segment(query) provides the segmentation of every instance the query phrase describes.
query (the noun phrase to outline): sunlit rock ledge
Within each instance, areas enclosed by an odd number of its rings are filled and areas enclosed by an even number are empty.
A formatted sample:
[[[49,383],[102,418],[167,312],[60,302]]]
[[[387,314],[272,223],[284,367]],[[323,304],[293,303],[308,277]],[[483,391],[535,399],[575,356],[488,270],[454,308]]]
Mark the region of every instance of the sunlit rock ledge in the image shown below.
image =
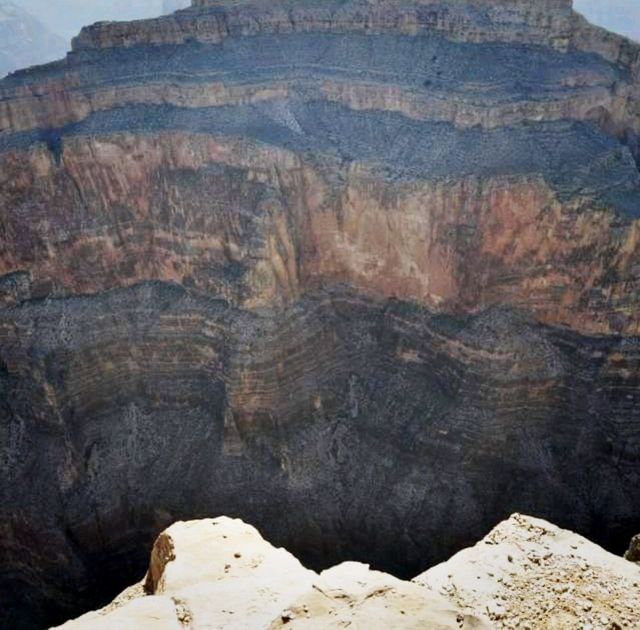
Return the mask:
[[[61,626],[66,630],[105,630],[113,628],[196,629],[269,628],[429,628],[434,630],[452,628],[551,628],[559,630],[591,627],[595,629],[637,628],[640,623],[640,566],[609,553],[584,538],[542,520],[516,514],[493,529],[482,541],[407,582],[359,563],[346,562],[318,574],[305,568],[293,555],[264,541],[256,529],[239,520],[224,518],[175,523],[156,539],[145,580],[126,590],[109,605]]]

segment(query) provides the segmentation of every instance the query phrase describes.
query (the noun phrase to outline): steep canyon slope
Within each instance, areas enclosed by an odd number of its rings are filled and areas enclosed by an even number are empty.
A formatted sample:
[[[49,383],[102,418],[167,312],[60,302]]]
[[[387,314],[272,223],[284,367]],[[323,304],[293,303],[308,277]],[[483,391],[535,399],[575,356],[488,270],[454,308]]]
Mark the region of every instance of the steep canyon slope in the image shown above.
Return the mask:
[[[193,8],[144,22],[96,24],[81,31],[68,58],[0,81],[0,591],[11,627],[39,627],[103,603],[142,573],[152,539],[175,519],[228,514],[246,519],[315,568],[352,558],[410,577],[481,536],[512,511],[534,512],[622,553],[640,518],[640,46],[587,24],[565,0],[331,0],[325,1],[195,0]]]

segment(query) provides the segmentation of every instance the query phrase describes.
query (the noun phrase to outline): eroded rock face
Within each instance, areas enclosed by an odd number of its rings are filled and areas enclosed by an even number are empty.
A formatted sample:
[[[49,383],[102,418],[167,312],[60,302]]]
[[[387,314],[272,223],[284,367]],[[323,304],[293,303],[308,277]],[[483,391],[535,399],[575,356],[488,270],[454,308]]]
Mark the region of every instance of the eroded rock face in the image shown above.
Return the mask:
[[[640,525],[640,389],[640,176],[638,172],[638,46],[589,25],[564,2],[282,2],[215,2],[136,24],[100,24],[83,30],[65,61],[12,76],[0,84],[0,583],[11,627],[44,625],[101,605],[144,569],[150,543],[170,522],[221,513],[244,517],[315,569],[353,558],[408,578],[449,556],[515,510],[538,514],[572,528],[621,553]]]
[[[628,549],[625,553],[624,558],[632,562],[640,563],[640,535],[635,535],[632,539]]]
[[[640,621],[636,603],[640,593],[640,569],[609,553],[580,536],[538,519],[516,514],[498,526],[477,544],[407,583],[358,563],[346,562],[318,574],[303,567],[292,555],[265,542],[254,528],[227,517],[174,524],[156,540],[145,582],[128,588],[106,608],[62,625],[65,630],[99,629],[116,627],[149,628],[321,628],[365,627],[380,628],[476,628],[551,627],[563,630],[586,624],[596,628],[635,627]]]
[[[582,537],[538,519],[517,514],[499,525],[474,547],[462,551],[446,562],[417,577],[414,582],[446,595],[452,604],[488,617],[493,627],[508,628],[520,627],[565,629],[589,626],[596,628],[636,627],[640,622],[637,600],[640,595],[640,568],[607,552]]]

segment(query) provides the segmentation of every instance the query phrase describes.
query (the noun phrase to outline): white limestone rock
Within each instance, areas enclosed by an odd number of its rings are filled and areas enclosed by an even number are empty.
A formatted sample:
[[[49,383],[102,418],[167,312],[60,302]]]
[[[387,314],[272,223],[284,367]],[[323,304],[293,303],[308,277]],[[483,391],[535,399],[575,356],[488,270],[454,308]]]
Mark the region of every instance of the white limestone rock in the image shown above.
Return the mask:
[[[318,574],[309,570],[287,551],[274,548],[252,527],[239,520],[225,518],[176,523],[157,538],[144,583],[134,585],[103,610],[90,613],[62,626],[65,630],[140,629],[230,629],[293,628],[303,630],[331,628],[385,629],[390,628],[440,629],[525,628],[605,628],[609,630],[640,627],[637,603],[640,599],[640,567],[606,551],[582,537],[538,519],[516,514],[496,527],[482,541],[408,582],[371,569],[366,565],[349,561]]]
[[[583,537],[536,518],[516,514],[500,524],[475,546],[461,551],[450,559],[415,578],[414,582],[424,586],[432,592],[442,594],[466,613],[482,615],[498,628],[552,628],[556,630],[583,628],[609,628],[640,628],[640,567],[608,552]]]

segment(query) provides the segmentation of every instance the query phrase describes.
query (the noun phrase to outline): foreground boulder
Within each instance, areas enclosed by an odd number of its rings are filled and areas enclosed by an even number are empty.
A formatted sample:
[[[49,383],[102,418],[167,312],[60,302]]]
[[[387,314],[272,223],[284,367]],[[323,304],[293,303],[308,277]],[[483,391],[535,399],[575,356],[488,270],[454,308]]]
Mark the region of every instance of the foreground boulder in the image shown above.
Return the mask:
[[[640,534],[633,537],[631,542],[629,548],[625,554],[625,559],[626,559],[632,562],[640,563]]]
[[[582,537],[538,519],[516,514],[502,523],[473,548],[467,549],[409,582],[371,569],[366,565],[349,561],[319,574],[309,570],[287,551],[272,547],[251,525],[225,517],[174,524],[156,539],[145,581],[128,589],[109,606],[63,625],[64,630],[143,628],[297,628],[495,628],[634,628],[639,626],[640,568],[607,552]]]
[[[494,627],[542,629],[640,628],[640,568],[608,552],[579,535],[559,528],[543,520],[517,514],[499,525],[474,547],[462,551],[446,562],[421,575],[414,581],[447,596],[452,603],[459,606],[468,614],[477,614],[490,620]]]

